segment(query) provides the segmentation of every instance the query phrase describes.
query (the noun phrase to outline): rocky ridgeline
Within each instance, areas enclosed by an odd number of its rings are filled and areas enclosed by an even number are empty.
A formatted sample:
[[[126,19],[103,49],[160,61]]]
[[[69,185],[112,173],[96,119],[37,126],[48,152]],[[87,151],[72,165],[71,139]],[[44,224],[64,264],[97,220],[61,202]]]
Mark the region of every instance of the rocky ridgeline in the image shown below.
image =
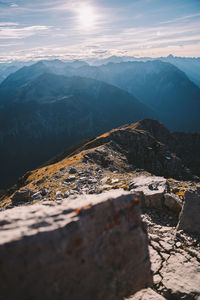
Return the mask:
[[[108,201],[109,205],[105,204],[105,210],[98,221],[97,216],[92,214],[92,207],[95,206],[96,213],[100,207],[98,202],[102,194],[96,195],[77,195],[77,191],[71,195],[60,192],[56,192],[54,201],[45,200],[45,195],[43,201],[39,196],[40,204],[21,206],[27,200],[38,195],[32,194],[30,190],[26,189],[15,193],[13,197],[13,202],[21,200],[21,205],[18,207],[1,212],[1,232],[6,240],[2,242],[4,251],[2,255],[5,264],[2,282],[15,282],[16,278],[16,271],[11,280],[4,275],[10,276],[9,268],[5,262],[15,264],[16,256],[15,246],[23,253],[20,247],[25,247],[25,253],[17,266],[20,270],[20,264],[25,264],[29,268],[29,259],[34,256],[33,265],[39,260],[39,268],[45,268],[39,276],[40,279],[47,276],[47,280],[58,281],[53,277],[49,279],[47,264],[50,264],[49,258],[43,265],[44,256],[50,256],[53,263],[58,264],[53,260],[58,259],[51,252],[59,253],[59,260],[66,261],[77,258],[70,270],[76,270],[79,266],[81,254],[74,257],[70,251],[66,254],[68,242],[73,239],[67,234],[63,233],[63,226],[71,226],[68,217],[72,218],[73,223],[80,222],[81,232],[77,231],[73,232],[75,237],[82,238],[88,243],[85,247],[94,247],[95,252],[104,251],[112,254],[113,261],[107,261],[113,275],[122,272],[128,277],[120,277],[126,283],[130,282],[130,289],[124,289],[119,298],[134,292],[135,277],[145,279],[145,268],[135,275],[135,255],[132,246],[135,250],[135,241],[131,244],[133,232],[129,231],[125,235],[118,223],[120,219],[112,219],[109,208],[114,204]],[[150,260],[154,283],[151,289],[143,290],[129,299],[199,299],[200,295],[200,240],[199,236],[200,230],[200,199],[199,188],[191,184],[183,197],[172,194],[178,184],[178,181],[167,181],[164,177],[152,176],[148,174],[133,176],[126,195],[131,197],[132,193],[139,193],[142,209],[142,221],[148,232]],[[93,215],[92,219],[107,232],[112,236],[107,241],[106,248],[101,248],[104,239],[99,235],[99,242],[90,244],[85,229],[82,231],[81,207],[83,207],[83,216],[87,216],[84,222],[88,232],[90,232],[90,226],[95,227],[89,216]],[[108,281],[105,269],[107,267],[104,260],[100,262],[107,282],[97,281],[101,286],[101,290],[103,285],[109,293],[99,297],[93,293],[93,299],[117,299],[116,291],[108,288]],[[124,201],[117,198],[118,190],[104,193],[102,195],[112,195],[114,203],[118,202],[120,208]],[[111,184],[116,184],[116,179],[109,180],[107,176],[101,179],[101,187],[107,188]],[[83,293],[80,286],[75,284],[77,288],[77,296],[70,295],[70,299],[81,299],[79,292]],[[57,267],[49,266],[53,273],[65,272],[59,271],[60,263]],[[25,279],[21,273],[21,282],[17,279],[16,284],[18,288]],[[93,190],[97,184],[97,179],[87,185],[92,184]],[[61,240],[53,234],[59,227],[58,233]],[[134,216],[130,216],[130,221],[135,223]],[[33,235],[33,242],[29,242],[32,238],[23,237]],[[78,278],[84,278],[83,272],[79,274]],[[140,239],[138,248],[143,247]],[[89,277],[91,281],[89,286],[93,286],[93,280]],[[56,290],[52,294],[56,300]],[[25,289],[31,284],[28,280]],[[125,264],[123,250],[127,259]],[[43,299],[51,297],[44,294]],[[44,244],[40,243],[44,235]],[[38,274],[34,268],[32,274]],[[127,238],[126,243],[121,237]],[[67,285],[70,278],[66,277]],[[92,234],[99,234],[99,230]],[[62,290],[59,295],[65,294]],[[90,175],[86,180],[90,181]],[[43,231],[49,231],[43,235]],[[63,235],[67,237],[65,242]],[[82,287],[88,284],[88,280]],[[95,290],[99,292],[97,285]],[[123,210],[119,213],[124,215]],[[138,289],[145,287],[141,285]],[[80,181],[85,183],[85,179]],[[89,272],[87,267],[85,272]],[[29,269],[24,269],[29,273]],[[90,295],[85,298],[90,299]],[[39,284],[40,289],[44,290]],[[119,251],[117,246],[121,247]]]
[[[12,295],[11,283],[22,300],[25,292],[34,299],[40,299],[39,290],[44,292],[41,299],[62,299],[67,296],[71,299],[124,299],[132,294],[131,299],[200,299],[200,182],[193,169],[198,170],[192,158],[187,165],[187,150],[181,158],[175,150],[179,149],[177,139],[156,121],[145,120],[142,122],[121,127],[92,140],[65,158],[61,155],[62,159],[56,158],[57,162],[28,173],[11,189],[2,197],[0,217],[0,233],[2,237],[1,248],[3,252],[1,265],[4,271],[1,282],[6,295]],[[153,274],[153,285],[148,271],[149,263],[148,256],[144,256],[146,239],[144,227],[148,233],[150,261]],[[141,224],[139,214],[138,196],[142,207]],[[10,271],[16,263],[16,274]],[[68,247],[70,243],[77,252]],[[138,261],[144,261],[140,264],[136,264],[136,257]],[[137,227],[140,233],[137,237]],[[25,277],[24,272],[30,275]],[[122,193],[122,189],[127,191]]]

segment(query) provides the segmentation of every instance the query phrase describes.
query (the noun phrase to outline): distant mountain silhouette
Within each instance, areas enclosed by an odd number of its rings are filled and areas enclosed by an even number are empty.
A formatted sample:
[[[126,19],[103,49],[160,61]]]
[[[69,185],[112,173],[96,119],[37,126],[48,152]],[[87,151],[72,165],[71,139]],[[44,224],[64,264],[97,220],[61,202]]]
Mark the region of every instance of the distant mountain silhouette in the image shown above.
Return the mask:
[[[15,98],[19,88],[35,78],[40,75],[44,73],[49,71],[48,67],[42,62],[37,63],[30,66],[25,66],[20,69],[14,73],[11,74],[1,83],[0,88],[0,105],[7,103],[10,101],[12,102]]]
[[[20,61],[13,61],[11,62],[3,62],[5,63],[0,62],[0,83],[4,81],[9,75],[15,72],[24,66],[28,66],[33,64],[33,62],[31,61],[26,62]]]
[[[200,120],[199,116],[200,106],[200,89],[192,82],[188,78],[185,74],[172,64],[156,60],[155,61],[137,62],[107,63],[109,64],[98,66],[85,66],[78,69],[74,70],[74,74],[78,74],[85,77],[94,78],[107,82],[127,91],[135,96],[147,105],[157,111],[160,120],[171,130],[195,131],[200,130]]]
[[[200,87],[200,58],[190,57],[177,57],[170,54],[169,56],[165,57],[159,57],[155,58],[149,57],[141,57],[121,56],[112,56],[105,58],[101,59],[93,58],[87,60],[90,64],[94,66],[98,66],[112,62],[113,63],[129,62],[134,61],[138,62],[140,61],[144,62],[148,61],[161,60],[161,61],[170,63],[176,66],[188,76],[190,80]]]
[[[162,57],[159,59],[165,62],[168,62],[174,65],[184,72],[189,78],[192,81],[199,87],[200,87],[200,58],[184,57],[178,57],[171,55],[167,56],[169,57]]]

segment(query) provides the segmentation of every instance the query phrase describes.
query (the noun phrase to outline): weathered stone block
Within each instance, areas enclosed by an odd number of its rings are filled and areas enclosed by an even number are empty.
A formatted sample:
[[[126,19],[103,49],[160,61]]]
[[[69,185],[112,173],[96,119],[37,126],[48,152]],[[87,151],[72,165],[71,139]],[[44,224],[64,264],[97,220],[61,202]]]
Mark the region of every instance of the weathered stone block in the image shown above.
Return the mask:
[[[185,202],[182,211],[181,210],[180,220],[177,227],[178,230],[183,230],[194,233],[200,233],[200,194],[196,192],[192,191],[186,191],[185,194]]]
[[[77,198],[69,198],[63,201],[61,205],[57,205],[52,202],[51,206],[39,204],[14,208],[0,213],[0,220],[6,220],[0,228],[0,299],[49,300],[63,299],[78,300],[82,299],[93,300],[120,300],[152,284],[152,280],[146,234],[143,229],[140,217],[140,207],[138,196],[118,190],[99,195],[81,196]]]
[[[15,192],[15,193],[12,198],[12,200],[11,198],[13,204],[16,204],[20,202],[28,202],[30,200],[31,196],[33,193],[34,192],[28,189],[22,189],[22,190]]]
[[[164,194],[164,205],[170,210],[176,213],[177,214],[179,214],[182,208],[182,204],[180,200],[176,195],[168,193]]]
[[[167,189],[166,180],[165,178],[157,176],[142,176],[135,177],[129,187],[129,190],[134,191],[143,192],[144,196],[143,206],[154,208],[160,208],[163,206],[164,200],[164,193]]]

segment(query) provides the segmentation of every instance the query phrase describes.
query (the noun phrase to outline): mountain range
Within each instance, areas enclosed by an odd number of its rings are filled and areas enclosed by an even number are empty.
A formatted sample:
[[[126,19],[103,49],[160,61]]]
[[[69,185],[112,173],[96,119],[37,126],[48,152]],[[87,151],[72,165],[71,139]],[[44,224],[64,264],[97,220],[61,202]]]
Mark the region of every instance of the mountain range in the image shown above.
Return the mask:
[[[176,130],[193,131],[200,130],[199,112],[200,110],[200,89],[181,71],[176,67],[171,64],[155,60],[156,61],[138,62],[134,62],[110,63],[97,67],[86,66],[79,69],[78,71],[81,76],[99,79],[119,87],[134,95],[144,103],[156,111],[158,115],[159,120],[165,124],[170,130]]]
[[[18,92],[17,89],[31,80],[44,73],[53,73],[59,75],[64,75],[69,77],[74,76],[80,76],[100,80],[125,90],[130,93],[156,112],[158,119],[171,130],[195,131],[200,130],[199,112],[200,110],[200,88],[188,78],[185,74],[172,64],[157,60],[142,62],[132,62],[110,63],[99,66],[91,66],[86,63],[81,61],[65,62],[56,60],[52,61],[42,61],[27,67],[24,67],[6,78],[0,86],[0,92],[1,104],[9,102],[9,98],[13,99]]]
[[[143,118],[151,118],[159,120],[172,131],[194,132],[200,130],[200,120],[199,116],[200,106],[200,88],[188,78],[185,73],[170,63],[159,60],[143,61],[111,62],[97,66],[91,66],[86,62],[77,60],[69,62],[55,60],[49,61],[41,61],[30,65],[24,66],[8,76],[0,85],[0,138],[1,188],[8,186],[13,183],[27,170],[35,168],[66,148],[87,139],[91,138],[111,129],[127,123],[135,122]],[[188,133],[187,140],[190,144],[194,144],[192,135]],[[186,138],[186,133],[179,133],[180,139]],[[190,160],[190,154],[186,157]]]
[[[90,65],[97,66],[98,66],[109,63],[116,63],[136,61],[138,62],[142,61],[142,62],[158,60],[170,63],[176,66],[188,76],[190,80],[200,87],[200,59],[198,56],[197,58],[193,57],[176,57],[171,54],[166,57],[159,57],[155,58],[149,57],[141,57],[121,56],[109,56],[111,57],[101,59],[93,58],[88,59],[87,61]]]
[[[89,58],[84,61],[82,60],[74,60],[68,61],[54,60],[50,60],[56,62],[61,62],[66,65],[66,64],[75,66],[75,65],[79,66],[87,63],[92,66],[98,66],[109,63],[116,63],[136,61],[138,62],[142,61],[143,62],[148,61],[159,60],[170,63],[174,65],[184,72],[189,78],[193,82],[200,87],[200,58],[190,57],[180,57],[174,56],[171,54],[166,57],[159,57],[155,58],[149,57],[143,57],[121,56],[112,56],[105,58]],[[15,61],[11,62],[5,63],[0,63],[0,84],[7,76],[16,71],[24,66],[28,66],[35,63],[33,61]]]

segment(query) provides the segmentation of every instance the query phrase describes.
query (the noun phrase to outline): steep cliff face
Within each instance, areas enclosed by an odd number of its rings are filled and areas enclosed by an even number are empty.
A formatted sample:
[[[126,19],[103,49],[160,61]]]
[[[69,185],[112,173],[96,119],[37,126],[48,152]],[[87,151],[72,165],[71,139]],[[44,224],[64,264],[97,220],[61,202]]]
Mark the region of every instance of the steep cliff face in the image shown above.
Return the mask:
[[[133,124],[126,125],[111,131],[89,142],[84,146],[76,151],[76,154],[84,149],[90,150],[89,149],[102,146],[109,150],[108,152],[112,150],[120,153],[126,157],[129,168],[133,170],[135,168],[140,168],[150,172],[156,175],[161,175],[169,178],[170,177],[180,179],[190,179],[196,177],[193,175],[199,175],[200,169],[198,162],[199,158],[198,154],[200,151],[200,133],[192,134],[180,132],[171,132],[158,121],[149,119],[145,119],[141,121]]]
[[[171,132],[160,123],[156,121],[153,121],[149,119],[145,119],[137,123],[137,128],[143,130],[148,131],[154,138],[167,146],[171,152],[175,153],[178,157],[182,159],[183,164],[191,170],[193,174],[200,176],[200,159],[199,155],[200,151],[200,132],[195,133],[175,132]]]

